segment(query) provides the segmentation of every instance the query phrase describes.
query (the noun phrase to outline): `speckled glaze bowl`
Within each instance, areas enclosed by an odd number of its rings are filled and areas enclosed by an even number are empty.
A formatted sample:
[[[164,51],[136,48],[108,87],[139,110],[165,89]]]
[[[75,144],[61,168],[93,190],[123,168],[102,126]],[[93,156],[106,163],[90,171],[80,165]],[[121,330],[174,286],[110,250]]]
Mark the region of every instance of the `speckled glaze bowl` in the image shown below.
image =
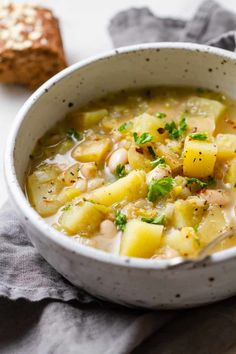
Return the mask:
[[[177,260],[148,260],[115,256],[80,244],[47,225],[29,204],[24,195],[24,181],[30,154],[38,138],[65,115],[73,106],[78,106],[109,92],[123,89],[162,85],[189,86],[204,87],[221,91],[236,99],[236,54],[219,49],[192,44],[174,43],[140,45],[118,49],[97,57],[82,61],[62,71],[43,85],[29,98],[17,115],[8,141],[5,159],[5,175],[11,201],[26,228],[28,235],[40,253],[57,271],[74,284],[84,289],[97,297],[129,306],[136,306],[150,308],[176,308],[191,307],[216,301],[236,294],[236,247],[220,252],[200,262]]]

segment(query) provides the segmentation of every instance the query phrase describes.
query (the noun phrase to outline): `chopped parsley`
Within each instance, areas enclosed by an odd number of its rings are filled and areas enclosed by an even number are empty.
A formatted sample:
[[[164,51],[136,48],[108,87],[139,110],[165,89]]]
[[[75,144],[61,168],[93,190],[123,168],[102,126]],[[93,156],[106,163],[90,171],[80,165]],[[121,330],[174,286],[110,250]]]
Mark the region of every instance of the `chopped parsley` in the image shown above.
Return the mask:
[[[134,132],[133,135],[135,143],[138,145],[144,144],[153,140],[153,136],[149,133],[145,132],[140,136],[138,136],[137,132]]]
[[[206,133],[194,133],[189,135],[191,139],[196,140],[204,141],[208,139],[208,137]]]
[[[70,128],[67,132],[67,136],[72,139],[79,140],[77,141],[81,140],[83,135],[80,132],[73,128]]]
[[[119,166],[118,164],[115,170],[115,174],[118,178],[122,178],[123,177],[127,175],[125,174],[127,174],[125,169],[125,165],[123,165],[119,164]]]
[[[187,177],[186,180],[187,181],[187,185],[191,185],[194,184],[198,186],[202,189],[202,188],[206,188],[209,184],[209,182],[201,181],[200,179],[192,177]]]
[[[202,94],[207,90],[202,89],[204,88],[198,87],[200,88],[196,88],[196,92],[200,94]]]
[[[122,131],[126,130],[129,124],[129,123],[126,122],[124,123],[123,124],[119,126],[118,131],[122,132]]]
[[[97,204],[96,203],[93,199],[89,199],[83,198],[83,201],[88,202],[93,204]]]
[[[65,205],[62,209],[62,211],[69,211],[72,207],[72,205],[70,204]]]
[[[165,124],[165,128],[169,133],[173,139],[178,139],[179,135],[179,133],[175,122],[173,120],[171,123],[167,123]]]
[[[165,165],[165,159],[164,157],[160,157],[155,160],[150,162],[151,166],[154,167],[158,166],[159,165]]]
[[[179,139],[180,135],[181,137],[186,130],[187,128],[186,120],[185,117],[182,117],[179,123],[179,128],[177,128],[176,124],[173,120],[171,123],[166,123],[165,128],[168,132],[171,138],[171,139],[175,139],[175,140]]]
[[[185,117],[182,117],[179,124],[179,132],[181,136],[186,130],[187,128],[186,120]]]
[[[196,234],[198,232],[199,224],[197,224],[193,226],[193,228]]]
[[[155,152],[152,147],[153,146],[148,146],[147,149],[150,154],[153,158],[156,158],[156,156]]]
[[[127,219],[126,215],[122,213],[119,211],[117,211],[115,217],[115,223],[118,229],[122,231],[126,230],[125,229],[126,223],[127,223]]]
[[[147,195],[148,200],[154,202],[158,197],[162,197],[169,193],[173,187],[173,185],[174,179],[171,177],[165,177],[158,180],[153,179],[150,183],[148,187],[148,197]]]
[[[157,118],[162,119],[166,117],[166,113],[161,112],[157,112],[156,115]]]
[[[145,217],[141,218],[141,221],[148,223],[159,225],[164,225],[165,221],[165,216],[164,214],[159,216],[158,216],[154,218],[147,218]]]
[[[214,178],[210,176],[209,178],[208,176],[208,182],[207,180],[208,186],[210,186],[217,184],[216,183],[216,182]]]

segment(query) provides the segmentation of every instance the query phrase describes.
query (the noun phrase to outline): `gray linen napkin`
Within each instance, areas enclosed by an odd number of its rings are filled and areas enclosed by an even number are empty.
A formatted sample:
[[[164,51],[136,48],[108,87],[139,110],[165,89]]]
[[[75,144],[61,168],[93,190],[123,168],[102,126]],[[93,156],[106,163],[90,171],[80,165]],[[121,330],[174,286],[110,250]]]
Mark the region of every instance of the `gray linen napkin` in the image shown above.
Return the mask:
[[[214,1],[210,0],[203,2],[197,11],[195,15],[190,21],[186,21],[178,19],[166,18],[161,18],[156,16],[147,8],[132,8],[128,10],[119,12],[110,22],[108,29],[115,47],[141,43],[170,41],[193,42],[211,45],[233,51],[235,50],[236,37],[236,15],[223,8]]]
[[[74,287],[47,264],[29,242],[21,225],[14,212],[5,206],[0,215],[0,354],[45,354],[49,353],[84,354],[126,354],[130,353],[191,354],[199,353],[230,354],[236,353],[236,297],[206,308],[184,311],[153,311],[128,309],[96,300],[82,290]],[[135,43],[159,41],[187,41],[205,43],[235,51],[236,15],[223,9],[213,1],[206,1],[201,5],[193,19],[188,22],[176,19],[158,18],[146,8],[128,10],[119,13],[110,21],[109,30],[115,46],[121,46]]]

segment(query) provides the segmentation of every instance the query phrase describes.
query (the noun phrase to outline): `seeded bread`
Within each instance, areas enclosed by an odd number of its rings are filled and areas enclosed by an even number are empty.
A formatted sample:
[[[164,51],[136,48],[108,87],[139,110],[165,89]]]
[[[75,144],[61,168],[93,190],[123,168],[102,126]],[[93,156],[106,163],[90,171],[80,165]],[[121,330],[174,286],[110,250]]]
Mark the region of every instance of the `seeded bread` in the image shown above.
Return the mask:
[[[40,7],[27,4],[11,4],[6,5],[0,4],[0,82],[7,83],[16,83],[26,85],[33,89],[35,89],[52,76],[67,66],[62,43],[58,22],[50,10]]]

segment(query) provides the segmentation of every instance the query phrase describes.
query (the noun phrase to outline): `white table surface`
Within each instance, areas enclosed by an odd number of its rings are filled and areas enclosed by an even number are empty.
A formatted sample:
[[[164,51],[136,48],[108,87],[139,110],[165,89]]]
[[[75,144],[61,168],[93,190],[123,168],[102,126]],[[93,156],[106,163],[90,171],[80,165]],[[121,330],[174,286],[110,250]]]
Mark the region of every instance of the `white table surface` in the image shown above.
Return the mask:
[[[60,20],[65,51],[70,64],[103,51],[111,49],[112,45],[107,30],[107,26],[111,17],[118,11],[131,7],[137,7],[148,6],[152,11],[160,16],[172,16],[181,17],[187,19],[193,15],[202,0],[118,0],[38,0],[33,2],[53,9]],[[29,96],[30,92],[22,87],[10,86],[0,86],[0,105],[1,109],[0,120],[0,183],[1,189],[0,206],[4,203],[7,198],[7,193],[4,182],[3,171],[3,156],[8,133],[14,121],[15,115],[23,103]],[[232,10],[236,11],[236,4],[235,0],[218,0],[219,3]],[[27,1],[16,0],[13,2],[25,2]]]

